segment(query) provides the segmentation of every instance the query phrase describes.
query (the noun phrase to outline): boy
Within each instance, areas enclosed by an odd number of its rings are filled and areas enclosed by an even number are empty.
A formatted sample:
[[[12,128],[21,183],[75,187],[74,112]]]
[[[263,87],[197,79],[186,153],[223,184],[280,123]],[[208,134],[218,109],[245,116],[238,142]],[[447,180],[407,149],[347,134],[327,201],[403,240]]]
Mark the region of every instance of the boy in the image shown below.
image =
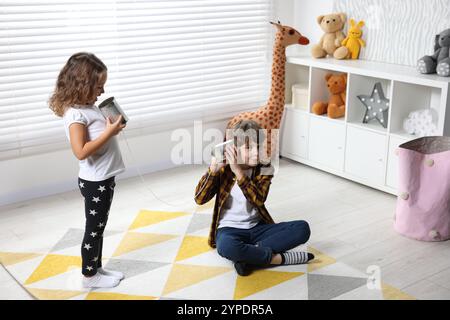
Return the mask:
[[[195,200],[198,205],[206,203],[216,194],[213,218],[209,236],[208,243],[212,248],[217,247],[218,254],[232,261],[239,276],[245,276],[249,274],[252,266],[262,266],[306,263],[314,258],[313,254],[304,252],[286,251],[306,242],[310,236],[310,231],[308,223],[300,220],[275,224],[264,204],[266,200],[273,175],[273,168],[267,165],[261,165],[259,157],[259,147],[265,140],[260,136],[261,128],[256,122],[243,120],[237,123],[233,129],[232,137],[235,143],[227,146],[225,151],[226,163],[220,163],[213,157],[208,171],[200,180],[197,186]]]

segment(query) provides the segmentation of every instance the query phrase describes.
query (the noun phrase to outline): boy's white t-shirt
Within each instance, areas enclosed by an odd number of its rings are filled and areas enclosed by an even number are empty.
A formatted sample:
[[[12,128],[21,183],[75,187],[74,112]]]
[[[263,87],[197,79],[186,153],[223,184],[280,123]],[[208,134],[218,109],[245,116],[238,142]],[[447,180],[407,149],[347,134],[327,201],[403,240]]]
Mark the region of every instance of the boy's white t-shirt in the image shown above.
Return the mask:
[[[79,178],[89,181],[100,181],[105,180],[123,172],[125,168],[118,143],[114,135],[98,150],[93,154],[87,158],[79,161]],[[72,123],[80,123],[85,125],[87,130],[87,141],[93,140],[100,136],[106,127],[106,120],[100,111],[94,104],[90,106],[75,106],[67,109],[63,117],[64,125],[67,138],[70,140],[69,128]]]
[[[257,225],[261,220],[260,216],[257,210],[247,199],[243,193],[241,189],[237,183],[235,183],[231,190],[229,195],[224,204],[222,210],[218,228],[229,227],[237,228],[242,229],[249,229]],[[250,177],[252,169],[244,171],[246,175]]]

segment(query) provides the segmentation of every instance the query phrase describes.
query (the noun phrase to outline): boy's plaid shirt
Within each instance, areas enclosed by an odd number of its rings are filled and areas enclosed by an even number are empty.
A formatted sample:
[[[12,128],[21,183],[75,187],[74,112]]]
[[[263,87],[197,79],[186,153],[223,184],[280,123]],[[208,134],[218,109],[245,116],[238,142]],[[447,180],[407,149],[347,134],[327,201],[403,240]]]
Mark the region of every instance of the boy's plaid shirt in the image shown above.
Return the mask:
[[[195,191],[195,200],[197,204],[201,205],[206,203],[216,195],[214,210],[209,236],[208,243],[212,248],[216,248],[216,232],[219,224],[220,214],[224,204],[230,193],[230,192],[236,181],[236,177],[231,170],[229,164],[215,173],[211,172],[209,168],[207,172],[203,175],[198,184]],[[237,182],[247,199],[257,210],[264,222],[269,223],[274,223],[274,221],[268,212],[264,204],[268,194],[273,174],[265,175],[261,175],[261,165],[253,168],[251,177],[244,176]],[[199,192],[203,186],[202,192]]]

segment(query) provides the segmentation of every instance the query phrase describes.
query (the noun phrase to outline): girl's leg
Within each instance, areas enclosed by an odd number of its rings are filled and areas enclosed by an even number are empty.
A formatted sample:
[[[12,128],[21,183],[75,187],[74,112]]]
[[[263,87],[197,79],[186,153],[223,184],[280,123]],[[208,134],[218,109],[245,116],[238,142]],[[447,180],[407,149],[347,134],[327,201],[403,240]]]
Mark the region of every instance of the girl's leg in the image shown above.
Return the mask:
[[[216,245],[219,255],[234,262],[256,265],[267,265],[270,263],[272,256],[272,250],[267,247],[259,247],[249,243],[250,239],[250,231],[245,229],[229,228],[220,228],[217,233]]]
[[[108,220],[109,216],[110,209],[112,202],[114,194],[115,181],[114,177],[109,179],[103,184],[106,184],[105,189],[105,196],[108,200],[105,205],[105,207],[106,215],[104,219],[105,221],[105,227]],[[99,240],[99,246],[98,255],[97,268],[102,268],[102,260],[103,238],[103,231],[101,237]]]
[[[108,192],[109,186],[110,179],[104,181],[94,182],[84,180],[79,178],[79,187],[85,202],[85,211],[86,223],[85,232],[81,248],[82,264],[82,274],[89,277],[95,275],[99,267],[101,267],[101,241],[106,224],[108,212],[111,204],[110,192]]]

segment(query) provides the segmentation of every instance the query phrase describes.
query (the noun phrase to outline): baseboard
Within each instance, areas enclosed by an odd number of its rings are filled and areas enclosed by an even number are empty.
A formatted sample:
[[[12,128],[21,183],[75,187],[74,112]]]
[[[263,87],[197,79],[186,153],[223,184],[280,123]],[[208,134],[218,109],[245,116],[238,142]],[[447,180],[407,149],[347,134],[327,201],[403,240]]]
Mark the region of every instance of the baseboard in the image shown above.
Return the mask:
[[[76,177],[73,179],[62,182],[43,185],[38,188],[32,188],[19,191],[21,192],[16,192],[0,196],[0,206],[5,206],[15,204],[21,202],[43,197],[55,195],[79,189],[76,182]],[[140,174],[146,174],[161,171],[179,166],[168,160],[159,162],[151,165],[141,166],[138,167]],[[125,172],[117,177],[117,180],[121,180],[136,177],[139,175],[135,165],[131,167],[127,167]]]

